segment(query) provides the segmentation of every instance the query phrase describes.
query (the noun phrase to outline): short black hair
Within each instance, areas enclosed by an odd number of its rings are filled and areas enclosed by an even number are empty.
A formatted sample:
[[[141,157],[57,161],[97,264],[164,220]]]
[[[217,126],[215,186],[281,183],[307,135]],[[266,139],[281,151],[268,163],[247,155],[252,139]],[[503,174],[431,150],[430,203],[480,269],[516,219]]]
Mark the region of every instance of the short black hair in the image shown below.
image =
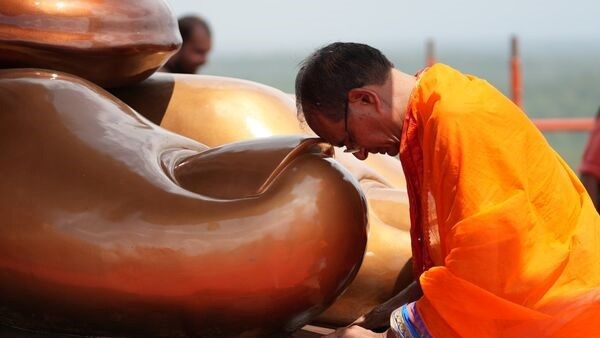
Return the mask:
[[[178,25],[181,36],[184,43],[190,38],[196,27],[202,27],[206,31],[208,36],[211,37],[211,32],[210,27],[206,21],[202,18],[198,16],[194,15],[189,15],[178,18]]]
[[[317,112],[333,122],[342,120],[347,99],[347,93],[352,89],[372,84],[383,84],[387,80],[394,65],[377,49],[365,44],[342,42],[335,42],[318,49],[301,63],[299,72],[296,77],[295,86],[296,102],[299,118],[304,117],[310,126],[311,120],[311,114]]]

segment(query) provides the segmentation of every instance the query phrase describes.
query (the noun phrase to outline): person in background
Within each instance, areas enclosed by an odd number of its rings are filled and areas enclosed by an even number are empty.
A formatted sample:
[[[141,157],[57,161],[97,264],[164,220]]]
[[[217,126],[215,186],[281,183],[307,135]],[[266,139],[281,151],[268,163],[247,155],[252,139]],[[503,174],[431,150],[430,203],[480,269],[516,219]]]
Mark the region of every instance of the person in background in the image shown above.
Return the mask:
[[[579,169],[582,182],[592,199],[597,210],[600,210],[600,191],[599,187],[600,183],[600,107],[596,115],[594,128],[590,133],[588,140]]]
[[[212,36],[210,27],[206,21],[202,18],[197,16],[183,16],[178,21],[178,25],[183,42],[179,51],[171,57],[168,61],[160,70],[165,72],[178,73],[196,74],[200,68],[207,62],[209,53],[212,47]]]
[[[296,78],[296,95],[299,114],[321,138],[352,153],[359,159],[366,159],[369,153],[385,153],[391,156],[399,155],[406,179],[410,205],[414,282],[385,303],[380,305],[348,327],[337,330],[331,337],[493,337],[600,337],[600,218],[583,186],[570,168],[549,145],[541,133],[517,106],[487,82],[439,63],[425,69],[415,76],[399,71],[379,50],[363,44],[337,42],[321,48],[305,60]],[[367,329],[383,328],[386,332],[376,333]]]

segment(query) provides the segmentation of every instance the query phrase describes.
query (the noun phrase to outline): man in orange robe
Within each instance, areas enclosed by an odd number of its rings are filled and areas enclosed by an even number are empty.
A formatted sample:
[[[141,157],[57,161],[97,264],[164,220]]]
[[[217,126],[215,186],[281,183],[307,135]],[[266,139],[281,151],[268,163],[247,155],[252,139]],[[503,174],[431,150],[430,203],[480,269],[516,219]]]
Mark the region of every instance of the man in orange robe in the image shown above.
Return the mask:
[[[414,77],[397,70],[378,50],[362,44],[335,43],[320,49],[306,59],[296,78],[297,106],[311,128],[326,141],[338,146],[344,146],[359,159],[365,159],[371,153],[399,154],[406,178],[410,198],[414,283],[355,323],[367,327],[379,327],[383,318],[392,325],[386,333],[374,333],[356,325],[336,331],[331,337],[600,337],[600,219],[589,196],[575,174],[553,149],[521,110],[486,81],[463,74],[443,64],[436,64]]]

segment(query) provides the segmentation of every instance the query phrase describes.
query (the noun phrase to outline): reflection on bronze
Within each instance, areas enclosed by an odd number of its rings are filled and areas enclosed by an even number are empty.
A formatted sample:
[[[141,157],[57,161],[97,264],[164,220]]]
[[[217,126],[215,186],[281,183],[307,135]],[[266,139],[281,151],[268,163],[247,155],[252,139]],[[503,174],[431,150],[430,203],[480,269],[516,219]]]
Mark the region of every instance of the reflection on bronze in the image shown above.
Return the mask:
[[[143,80],[164,64],[181,44],[181,38],[174,15],[164,0],[138,0],[134,1],[112,0],[80,0],[76,1],[54,0],[1,0],[0,5],[0,68],[35,67],[65,71],[85,78],[105,87],[111,87],[134,83]]]
[[[299,122],[291,112],[296,110],[293,100],[285,94],[271,87],[244,80],[223,77],[182,74],[156,73],[148,79],[136,85],[112,90],[110,91],[138,112],[164,127],[181,135],[196,139],[210,147],[216,146],[232,142],[270,136],[303,133]]]
[[[328,156],[332,150],[314,139],[292,136],[242,142],[208,150],[204,145],[156,127],[96,86],[66,74],[37,70],[4,70],[0,72],[0,165],[2,176],[0,186],[0,324],[40,331],[93,335],[118,335],[179,337],[184,335],[208,337],[227,335],[250,337],[295,330],[313,319],[325,307],[331,304],[358,272],[366,244],[366,203],[354,177]]]
[[[157,73],[142,83],[132,86],[117,89],[112,92],[136,110],[167,129],[199,141],[211,147],[235,141],[285,134],[311,134],[310,130],[303,129],[295,115],[295,105],[292,97],[274,88],[248,81],[222,77]],[[341,298],[319,318],[319,322],[337,325],[347,324],[376,305],[388,299],[394,293],[394,284],[403,285],[409,281],[397,281],[399,273],[411,255],[409,229],[410,223],[405,182],[399,161],[384,155],[372,155],[363,163],[352,156],[337,150],[337,158],[353,175],[359,181],[368,201],[369,211],[370,235],[364,262],[355,280]]]

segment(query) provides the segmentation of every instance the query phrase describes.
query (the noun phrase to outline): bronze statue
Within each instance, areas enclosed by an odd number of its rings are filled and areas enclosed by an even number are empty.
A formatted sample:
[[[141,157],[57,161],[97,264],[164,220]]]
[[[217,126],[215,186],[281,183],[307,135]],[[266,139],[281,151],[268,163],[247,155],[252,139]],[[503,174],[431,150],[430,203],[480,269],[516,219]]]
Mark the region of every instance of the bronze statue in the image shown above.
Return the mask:
[[[358,272],[366,244],[366,203],[355,179],[331,157],[332,147],[298,135],[249,141],[209,149],[197,142],[157,127],[97,86],[65,73],[40,70],[0,70],[0,134],[2,178],[0,185],[0,324],[48,332],[91,335],[182,336],[262,336],[274,333],[291,332],[305,324],[333,302]]]
[[[65,71],[87,79],[103,87],[111,87],[132,84],[147,78],[165,63],[177,50],[182,42],[174,15],[165,1],[159,0],[138,0],[134,1],[108,0],[99,1],[91,0],[70,1],[58,0],[3,0],[0,4],[0,68],[34,67]]]

